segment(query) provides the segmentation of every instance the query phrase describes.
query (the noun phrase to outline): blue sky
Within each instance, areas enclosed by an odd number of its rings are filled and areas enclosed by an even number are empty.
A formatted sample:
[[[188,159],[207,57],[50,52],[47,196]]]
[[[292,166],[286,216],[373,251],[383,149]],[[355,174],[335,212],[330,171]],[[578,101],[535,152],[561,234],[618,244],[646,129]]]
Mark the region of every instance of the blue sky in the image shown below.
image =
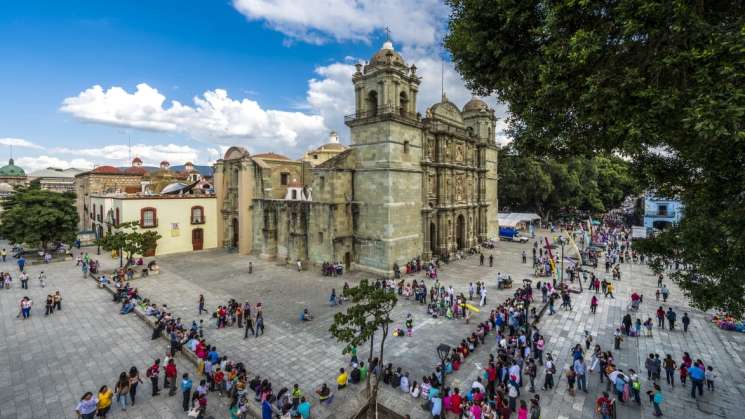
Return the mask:
[[[189,160],[204,164],[213,162],[230,145],[241,145],[252,151],[274,151],[297,157],[308,148],[325,142],[329,130],[338,130],[346,143],[349,135],[343,124],[343,114],[352,110],[351,71],[355,62],[369,58],[385,39],[383,27],[390,26],[394,43],[408,61],[415,62],[424,78],[419,102],[426,106],[439,99],[441,42],[448,10],[437,0],[414,0],[403,2],[388,0],[276,0],[30,1],[6,3],[0,16],[0,144],[0,160],[9,157],[11,143],[17,163],[30,170],[46,166],[89,167],[99,164],[127,164],[130,140],[135,154],[152,164],[164,159],[176,164]],[[449,63],[445,75],[448,94],[459,105],[470,96]]]

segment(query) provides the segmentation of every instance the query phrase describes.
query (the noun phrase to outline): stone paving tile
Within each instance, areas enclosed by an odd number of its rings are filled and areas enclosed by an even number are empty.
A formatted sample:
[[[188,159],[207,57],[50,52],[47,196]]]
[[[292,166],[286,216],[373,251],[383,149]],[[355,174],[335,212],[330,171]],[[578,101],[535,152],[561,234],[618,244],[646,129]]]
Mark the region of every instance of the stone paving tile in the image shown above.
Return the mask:
[[[0,414],[0,418],[75,418],[74,406],[85,391],[96,392],[101,385],[114,385],[119,373],[135,365],[142,373],[155,357],[162,357],[168,344],[164,340],[150,341],[150,330],[134,315],[120,316],[108,293],[96,287],[92,281],[84,279],[72,262],[59,262],[46,265],[35,265],[27,268],[32,279],[43,269],[48,275],[48,286],[42,290],[35,281],[29,281],[29,290],[23,290],[15,280],[10,290],[0,290]],[[186,417],[180,407],[180,394],[172,398],[160,396],[154,399],[150,395],[150,383],[145,379],[138,389],[137,405],[122,413],[115,405],[109,418],[167,418]],[[43,317],[45,295],[59,289],[63,295],[62,310],[49,317]],[[26,294],[34,300],[31,319],[24,321],[16,319],[18,302]],[[218,407],[217,396],[210,396],[209,414],[217,418],[228,416],[225,406]],[[195,372],[191,364],[184,360],[176,359],[179,372],[188,372],[193,376]],[[10,260],[4,264],[0,263],[0,270],[18,271]]]

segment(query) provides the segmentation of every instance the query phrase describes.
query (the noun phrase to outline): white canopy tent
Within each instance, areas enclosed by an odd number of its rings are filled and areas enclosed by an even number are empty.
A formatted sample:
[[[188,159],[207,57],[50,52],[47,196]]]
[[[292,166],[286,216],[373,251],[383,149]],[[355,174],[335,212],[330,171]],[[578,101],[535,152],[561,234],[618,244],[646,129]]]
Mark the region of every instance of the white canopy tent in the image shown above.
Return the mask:
[[[541,217],[534,213],[498,213],[498,222],[500,227],[526,227],[532,223],[540,223]]]

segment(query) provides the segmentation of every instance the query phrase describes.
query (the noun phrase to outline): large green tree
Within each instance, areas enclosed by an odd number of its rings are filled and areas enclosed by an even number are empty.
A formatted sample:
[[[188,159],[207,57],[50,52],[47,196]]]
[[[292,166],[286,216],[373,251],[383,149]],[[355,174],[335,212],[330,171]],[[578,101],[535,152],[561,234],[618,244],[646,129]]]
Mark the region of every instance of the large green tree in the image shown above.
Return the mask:
[[[18,186],[13,193],[2,201],[3,211],[0,215],[0,236],[14,243],[23,243],[45,249],[51,244],[64,243],[70,244],[75,240],[78,229],[78,216],[75,204],[75,194],[71,192],[59,193],[41,189],[37,181],[28,186]]]
[[[377,354],[380,365],[384,365],[384,356],[385,342],[389,333],[389,327],[392,322],[390,314],[397,302],[396,294],[385,289],[377,287],[364,278],[358,285],[348,289],[344,296],[352,300],[346,311],[335,314],[334,321],[329,330],[336,339],[345,344],[343,353],[348,353],[353,347],[357,347],[370,342],[370,360],[376,355],[375,336],[380,331],[380,339]],[[377,417],[377,396],[379,385],[379,380],[370,373],[367,377],[366,385],[370,402],[367,409],[368,417]]]
[[[631,175],[631,164],[617,157],[600,155],[589,159],[581,157],[558,159],[542,158],[518,153],[509,146],[501,156],[498,170],[500,179],[499,202],[502,207],[517,211],[534,211],[547,221],[579,211],[597,214],[617,207],[625,197],[638,192],[638,185]]]
[[[637,173],[661,194],[680,196],[686,207],[684,220],[676,227],[643,245],[648,253],[681,261],[690,267],[674,278],[695,304],[702,309],[719,308],[740,316],[745,310],[745,156],[745,1],[564,0],[447,0],[453,9],[445,43],[468,86],[480,95],[494,95],[509,106],[509,132],[520,151],[540,156],[591,156],[599,152],[620,152],[635,161]]]

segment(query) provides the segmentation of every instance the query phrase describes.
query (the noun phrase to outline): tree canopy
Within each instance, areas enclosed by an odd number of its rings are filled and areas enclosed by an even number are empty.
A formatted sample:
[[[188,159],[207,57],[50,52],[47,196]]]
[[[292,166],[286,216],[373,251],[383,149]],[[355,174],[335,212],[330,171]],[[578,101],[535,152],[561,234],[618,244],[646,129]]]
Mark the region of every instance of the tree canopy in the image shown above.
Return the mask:
[[[636,174],[644,178],[659,195],[679,196],[685,204],[685,216],[681,224],[643,245],[648,254],[679,260],[688,267],[674,278],[695,305],[703,309],[719,308],[738,316],[745,312],[745,210],[745,56],[745,2],[730,0],[683,2],[640,0],[600,1],[559,0],[447,0],[452,9],[445,45],[451,52],[456,66],[470,88],[481,95],[494,95],[509,106],[509,131],[518,150],[539,156],[591,156],[599,152],[620,152],[634,160]]]
[[[357,286],[351,287],[346,291],[345,295],[351,302],[346,311],[335,314],[334,321],[329,330],[338,341],[347,344],[342,352],[347,353],[353,348],[369,342],[370,346],[370,359],[375,355],[374,338],[377,332],[382,332],[377,354],[380,364],[383,366],[385,342],[389,332],[389,327],[392,322],[390,315],[397,302],[396,294],[385,289],[376,287],[363,278]],[[371,404],[375,407],[378,387],[378,380],[374,382],[371,392],[370,385],[371,374],[369,374],[367,383]],[[368,409],[369,414],[376,409]]]
[[[499,203],[502,208],[507,208],[512,211],[535,211],[544,219],[552,219],[579,211],[596,214],[618,207],[625,197],[638,192],[638,185],[631,173],[631,164],[617,157],[599,155],[592,158],[576,157],[559,160],[538,157],[516,153],[508,147],[501,155],[498,169],[500,181],[499,194]]]
[[[157,244],[157,240],[162,237],[155,231],[150,230],[146,231],[140,231],[138,222],[128,222],[119,224],[115,231],[109,232],[99,239],[98,244],[107,251],[111,251],[115,250],[120,252],[120,255],[126,252],[128,261],[135,255],[141,255],[150,250],[155,248]]]
[[[3,211],[0,215],[0,236],[14,243],[24,243],[46,249],[49,244],[64,243],[71,243],[75,240],[78,229],[78,216],[75,204],[75,194],[71,192],[60,193],[41,189],[38,182],[27,186],[16,187],[15,191],[2,201]]]

